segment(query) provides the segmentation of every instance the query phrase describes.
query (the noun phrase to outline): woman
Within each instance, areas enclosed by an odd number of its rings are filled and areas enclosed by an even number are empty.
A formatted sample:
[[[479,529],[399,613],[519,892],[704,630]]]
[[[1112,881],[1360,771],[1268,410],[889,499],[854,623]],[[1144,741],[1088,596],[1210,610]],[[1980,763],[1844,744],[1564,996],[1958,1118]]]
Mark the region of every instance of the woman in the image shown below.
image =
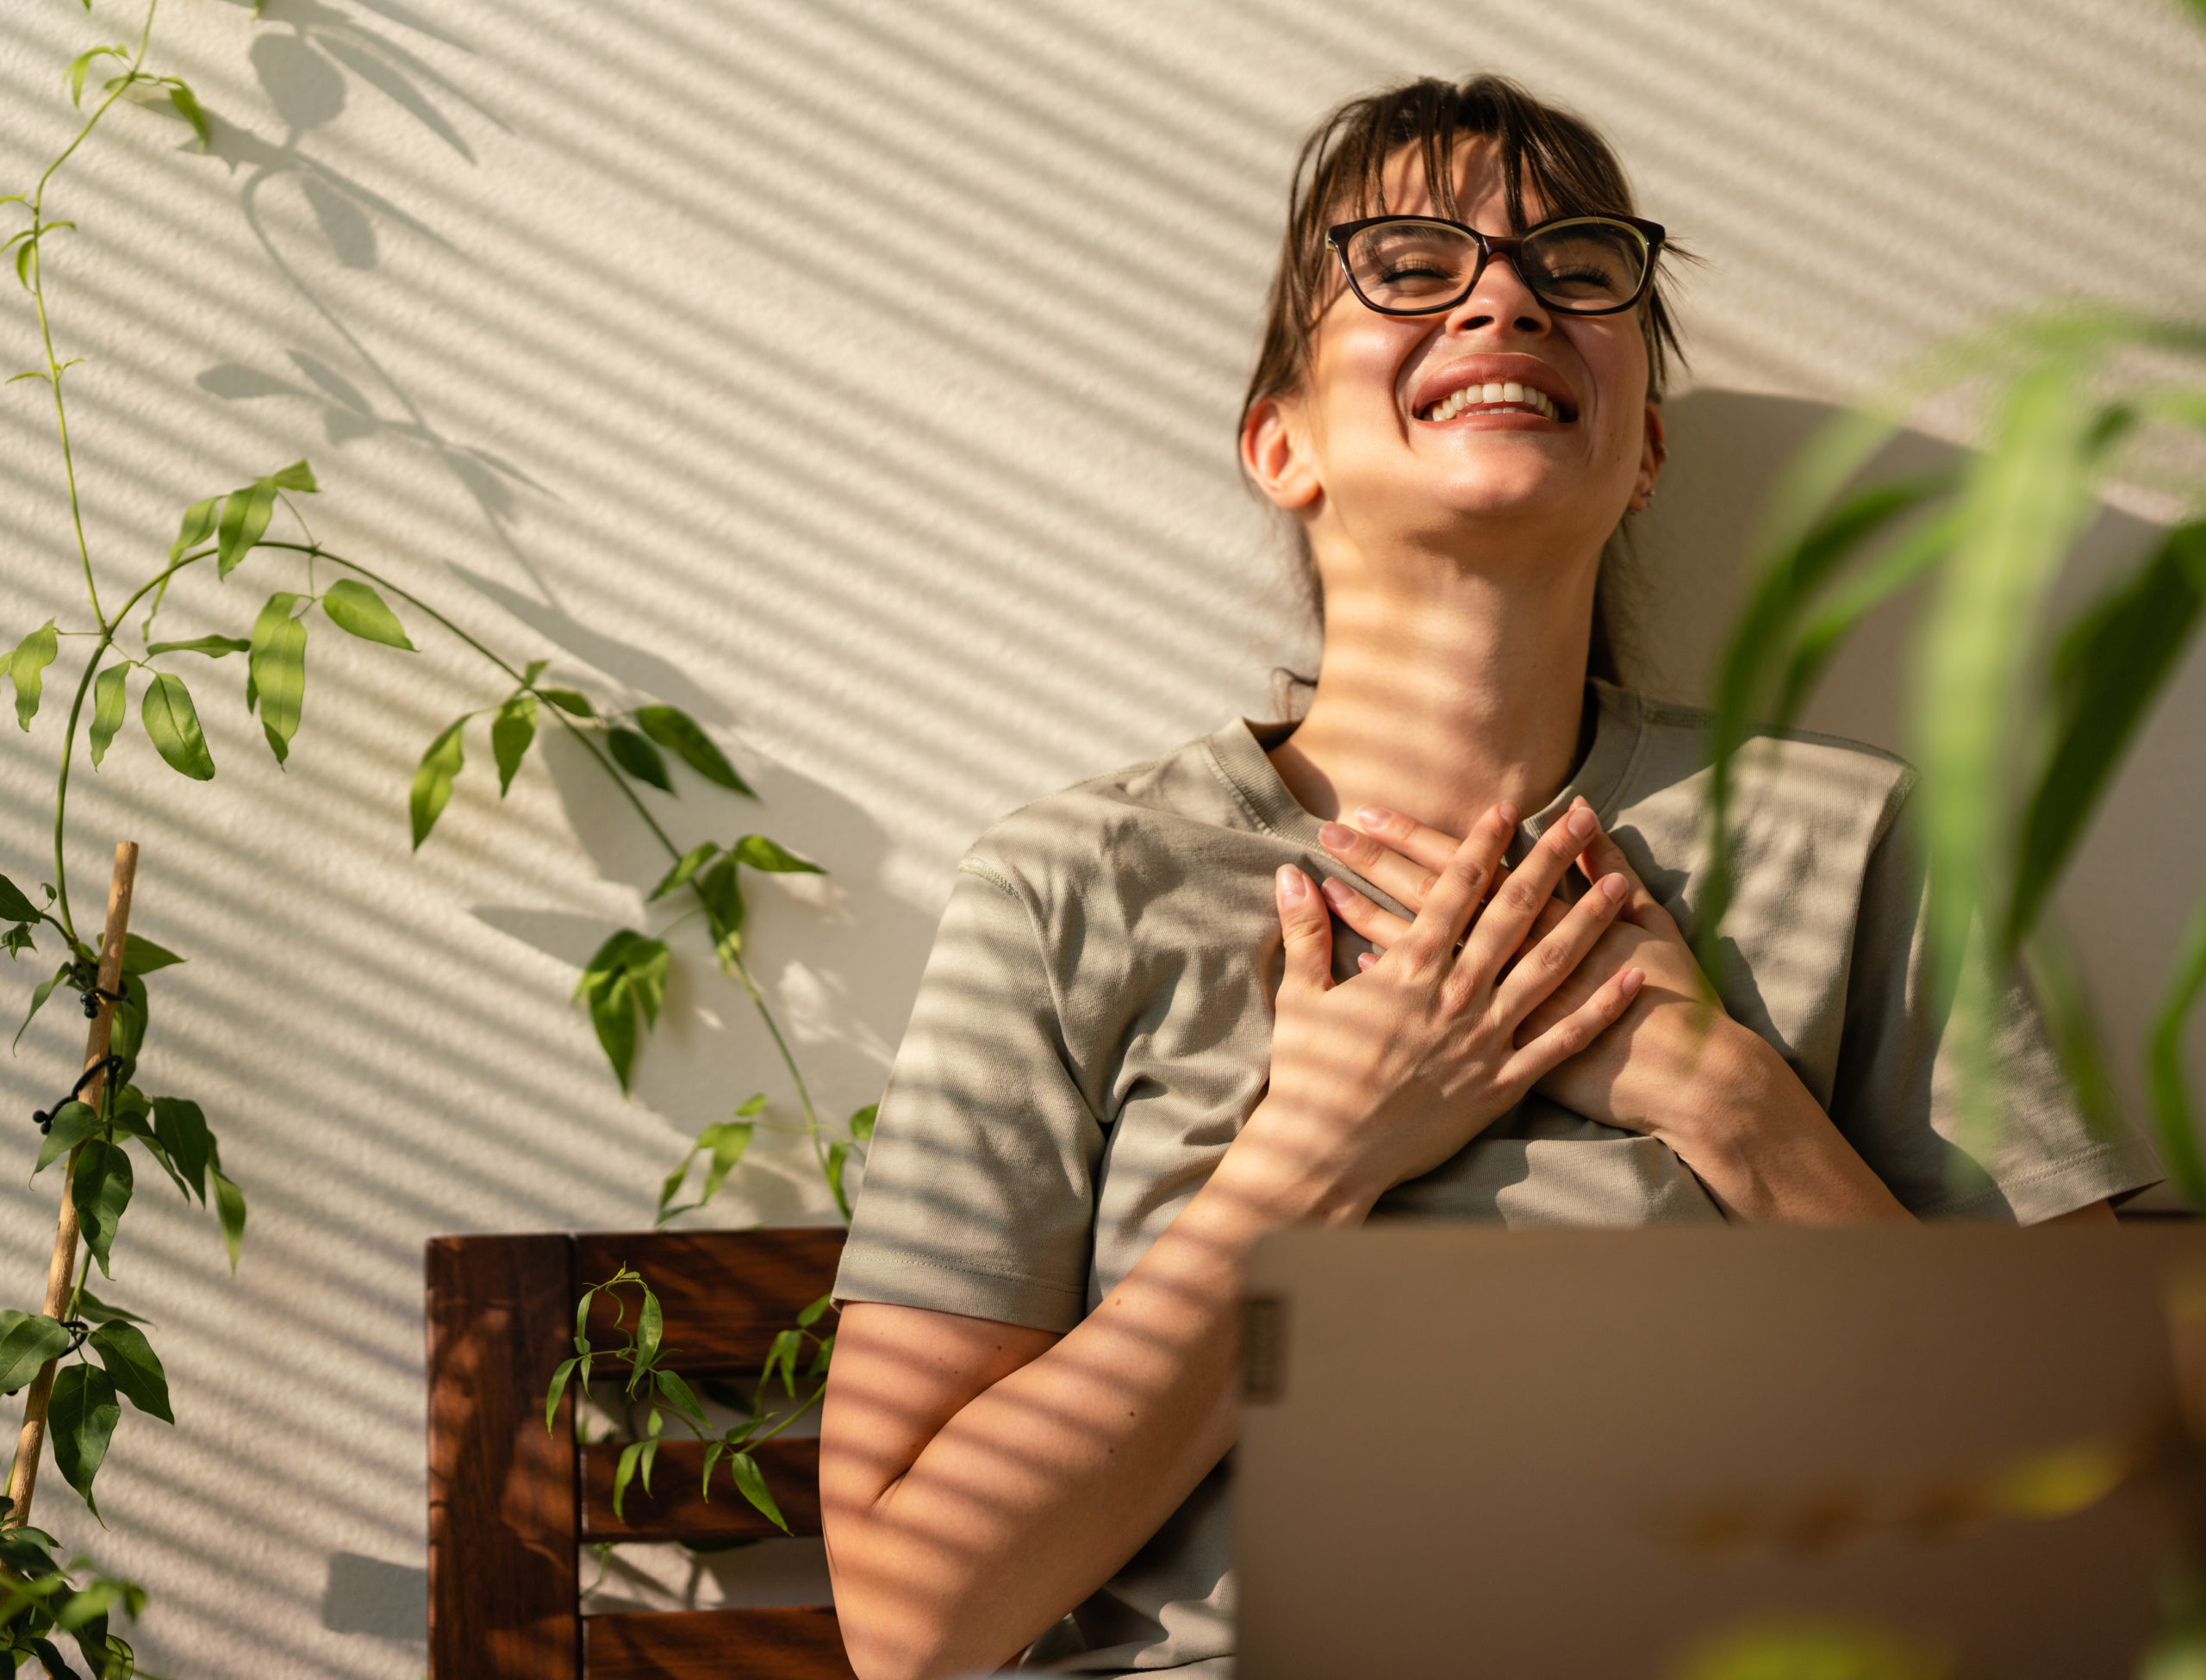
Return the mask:
[[[1747,781],[1733,961],[1717,999],[1670,914],[1694,902],[1705,742],[1700,718],[1605,682],[1595,598],[1605,547],[1661,474],[1661,376],[1670,338],[1656,275],[1661,230],[1636,221],[1622,172],[1596,134],[1503,81],[1425,82],[1347,105],[1306,146],[1240,450],[1249,476],[1297,525],[1319,585],[1326,638],[1313,700],[1299,725],[1231,726],[1156,761],[1041,800],[986,835],[964,861],[885,1101],[837,1292],[845,1305],[823,1428],[821,1489],[838,1602],[852,1662],[864,1679],[982,1671],[1013,1659],[1093,1673],[1229,1674],[1232,1635],[1223,1459],[1234,1437],[1237,1267],[1258,1236],[1294,1223],[1411,1216],[1614,1225],[1730,1219],[1841,1221],[1945,1213],[2091,1217],[2156,1175],[2142,1146],[2083,1129],[2019,1000],[2008,1033],[2010,1125],[1972,1160],[1953,1143],[1916,930],[1921,893],[1896,829],[1911,777],[1885,755],[1812,736],[1767,742]]]

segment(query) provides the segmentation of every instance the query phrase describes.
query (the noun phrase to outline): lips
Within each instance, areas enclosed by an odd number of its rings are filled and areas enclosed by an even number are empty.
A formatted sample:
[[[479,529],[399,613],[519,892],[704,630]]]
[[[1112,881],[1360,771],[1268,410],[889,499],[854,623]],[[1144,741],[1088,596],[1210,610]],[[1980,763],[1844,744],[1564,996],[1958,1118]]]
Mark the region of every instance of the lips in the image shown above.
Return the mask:
[[[1428,424],[1444,424],[1465,414],[1520,414],[1555,424],[1569,425],[1578,417],[1562,379],[1552,369],[1535,357],[1524,355],[1492,355],[1467,358],[1433,371],[1420,382],[1412,399],[1411,411],[1417,419]]]

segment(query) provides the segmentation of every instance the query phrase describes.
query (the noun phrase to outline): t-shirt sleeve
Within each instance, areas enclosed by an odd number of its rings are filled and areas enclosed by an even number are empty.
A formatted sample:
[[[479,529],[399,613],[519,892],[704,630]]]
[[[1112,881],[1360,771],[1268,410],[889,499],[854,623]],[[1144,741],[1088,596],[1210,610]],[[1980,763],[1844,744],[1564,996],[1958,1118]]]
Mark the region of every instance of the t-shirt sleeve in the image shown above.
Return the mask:
[[[836,1298],[914,1306],[1056,1331],[1070,1330],[1086,1311],[1095,1169],[1105,1132],[1080,1089],[1058,1017],[1056,987],[1030,908],[1012,880],[985,862],[969,858],[960,870],[882,1098],[835,1289]]]
[[[2038,1221],[2154,1184],[2164,1175],[2144,1138],[2116,1119],[2093,1124],[2078,1108],[2031,997],[2018,981],[2004,983],[1994,1037],[1993,1062],[1999,1085],[1996,1129],[1972,1126],[1963,1106],[1949,1006],[1935,992],[1929,967],[1925,878],[1904,820],[1893,820],[1878,842],[1866,866],[1848,982],[1846,1021],[1832,1102],[1832,1118],[1903,1204],[1919,1215]]]

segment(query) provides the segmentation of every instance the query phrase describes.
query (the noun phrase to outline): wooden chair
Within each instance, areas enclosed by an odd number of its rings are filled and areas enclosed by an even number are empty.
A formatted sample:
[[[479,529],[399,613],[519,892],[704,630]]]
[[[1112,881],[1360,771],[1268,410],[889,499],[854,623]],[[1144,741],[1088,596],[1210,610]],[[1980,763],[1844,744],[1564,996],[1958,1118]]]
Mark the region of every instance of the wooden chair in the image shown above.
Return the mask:
[[[624,1523],[614,1517],[611,1489],[620,1443],[577,1445],[570,1391],[546,1432],[543,1401],[550,1372],[571,1350],[575,1310],[583,1290],[626,1265],[642,1273],[663,1303],[667,1364],[687,1377],[754,1380],[775,1335],[831,1287],[844,1234],[838,1228],[720,1232],[439,1237],[427,1244],[428,1392],[430,1664],[435,1680],[851,1680],[832,1607],[581,1615],[577,1548],[599,1540],[710,1540],[778,1535],[723,1478],[708,1503],[701,1496],[701,1446],[670,1440],[657,1455],[653,1497],[632,1486]],[[759,1449],[758,1460],[795,1534],[819,1534],[816,1440],[782,1438]]]

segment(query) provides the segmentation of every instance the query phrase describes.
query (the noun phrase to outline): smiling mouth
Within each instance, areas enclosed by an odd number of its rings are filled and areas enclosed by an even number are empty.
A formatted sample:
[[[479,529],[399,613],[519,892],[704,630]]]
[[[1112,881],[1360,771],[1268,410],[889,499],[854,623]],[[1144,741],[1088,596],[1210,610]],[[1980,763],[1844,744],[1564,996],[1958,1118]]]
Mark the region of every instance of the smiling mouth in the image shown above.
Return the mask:
[[[1525,414],[1561,424],[1569,424],[1576,416],[1558,408],[1556,403],[1539,389],[1511,382],[1466,385],[1437,401],[1418,417],[1429,424],[1443,424],[1465,414]]]

